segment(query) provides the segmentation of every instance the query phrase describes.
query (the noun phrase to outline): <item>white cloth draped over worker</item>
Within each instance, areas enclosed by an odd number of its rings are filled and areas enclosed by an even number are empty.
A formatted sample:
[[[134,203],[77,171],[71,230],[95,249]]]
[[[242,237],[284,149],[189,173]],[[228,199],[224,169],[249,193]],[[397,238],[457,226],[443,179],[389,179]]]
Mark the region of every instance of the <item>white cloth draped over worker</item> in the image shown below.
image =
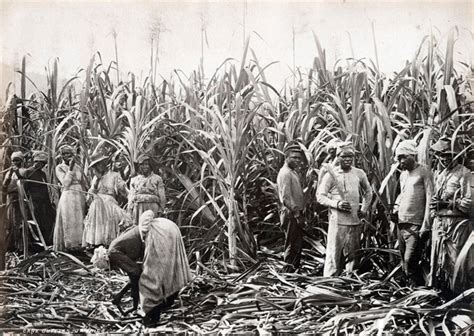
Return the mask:
[[[155,218],[150,224],[149,231],[145,240],[145,252],[143,262],[143,271],[140,278],[140,303],[144,312],[147,313],[155,307],[163,302],[166,298],[182,289],[192,278],[184,245],[179,228],[174,222],[164,218]]]
[[[85,213],[85,194],[81,183],[82,179],[82,171],[79,165],[74,165],[72,172],[65,163],[61,163],[56,168],[56,175],[62,187],[61,196],[59,200],[57,209],[56,222],[53,239],[53,246],[56,251],[63,251],[67,249],[80,247],[82,243],[83,229],[83,224]]]

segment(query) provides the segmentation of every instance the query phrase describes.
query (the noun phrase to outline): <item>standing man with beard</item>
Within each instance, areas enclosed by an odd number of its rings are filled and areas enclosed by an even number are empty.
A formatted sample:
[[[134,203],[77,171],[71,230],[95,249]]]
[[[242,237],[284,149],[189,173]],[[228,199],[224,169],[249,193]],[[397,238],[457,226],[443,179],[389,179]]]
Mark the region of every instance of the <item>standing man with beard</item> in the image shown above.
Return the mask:
[[[430,203],[433,191],[433,185],[431,173],[427,167],[417,162],[416,159],[417,152],[415,140],[405,140],[400,143],[397,148],[395,154],[402,172],[400,176],[400,186],[401,190],[395,203],[394,213],[398,218],[398,239],[401,256],[402,266],[405,273],[411,286],[418,286],[423,285],[424,281],[419,270],[419,265],[422,249],[423,240],[428,237],[431,229],[430,220]]]
[[[277,177],[277,182],[280,204],[280,221],[282,226],[286,228],[284,260],[286,264],[282,271],[287,272],[294,271],[299,267],[301,258],[303,229],[303,219],[302,212],[304,208],[304,196],[301,185],[300,179],[296,170],[300,166],[302,157],[300,146],[296,143],[287,146],[285,150],[285,162],[283,166],[280,170]]]
[[[317,192],[317,198],[320,204],[328,206],[330,210],[327,239],[326,256],[323,273],[325,277],[340,275],[344,264],[347,271],[351,272],[357,267],[358,259],[355,254],[360,248],[360,242],[362,229],[361,218],[365,217],[372,199],[372,191],[365,172],[352,166],[355,154],[355,150],[351,143],[347,142],[339,145],[337,151],[337,155],[340,161],[340,165],[333,168],[326,173]],[[362,204],[360,204],[360,198],[362,198]]]

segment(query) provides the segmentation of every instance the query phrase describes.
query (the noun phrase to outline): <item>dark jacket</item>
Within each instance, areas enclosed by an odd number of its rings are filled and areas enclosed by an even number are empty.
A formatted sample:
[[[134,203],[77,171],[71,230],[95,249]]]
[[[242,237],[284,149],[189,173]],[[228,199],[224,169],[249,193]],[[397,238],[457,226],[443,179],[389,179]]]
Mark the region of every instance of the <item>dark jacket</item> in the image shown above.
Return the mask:
[[[109,247],[109,258],[112,267],[116,267],[124,269],[127,272],[136,273],[138,265],[135,263],[144,257],[144,243],[141,239],[138,226],[135,226],[114,239]]]

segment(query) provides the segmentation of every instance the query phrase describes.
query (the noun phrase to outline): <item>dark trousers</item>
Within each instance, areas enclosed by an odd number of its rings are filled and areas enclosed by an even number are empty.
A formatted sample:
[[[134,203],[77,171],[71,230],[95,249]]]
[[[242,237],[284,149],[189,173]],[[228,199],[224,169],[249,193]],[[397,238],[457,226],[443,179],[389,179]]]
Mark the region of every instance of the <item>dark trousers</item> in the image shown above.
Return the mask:
[[[121,269],[126,272],[129,277],[129,283],[117,294],[116,298],[119,302],[123,296],[130,287],[131,292],[131,296],[133,300],[134,307],[138,306],[139,294],[139,281],[142,270],[141,266],[136,262],[122,252],[117,250],[111,250],[108,255],[111,267]]]
[[[124,253],[118,250],[113,249],[108,252],[109,260],[111,267],[122,269],[124,271],[129,275],[133,275],[139,277],[142,271],[140,264],[139,264]]]
[[[145,315],[144,321],[145,325],[149,325],[150,323],[157,322],[160,320],[160,316],[163,311],[171,307],[178,296],[178,292],[177,292],[164,299],[163,302],[156,306],[150,311]]]
[[[420,262],[422,249],[422,243],[420,239],[419,232],[421,226],[408,223],[398,223],[398,236],[399,248],[401,255],[402,267],[411,285],[418,286],[423,284],[422,270],[420,266]]]
[[[283,227],[286,227],[285,248],[284,259],[285,263],[292,265],[296,269],[300,266],[302,246],[303,246],[303,231],[301,225],[295,217],[293,212],[286,208],[283,208],[280,212],[280,220]]]

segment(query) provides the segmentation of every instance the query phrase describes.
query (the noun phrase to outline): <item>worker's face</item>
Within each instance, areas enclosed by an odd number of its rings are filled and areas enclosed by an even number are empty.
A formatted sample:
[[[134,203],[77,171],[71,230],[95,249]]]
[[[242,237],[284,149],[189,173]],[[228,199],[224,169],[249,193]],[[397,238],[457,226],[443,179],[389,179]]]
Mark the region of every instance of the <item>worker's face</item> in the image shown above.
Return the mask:
[[[302,157],[300,153],[298,152],[292,152],[287,156],[286,160],[288,165],[291,169],[295,169],[299,167],[301,165]]]
[[[62,154],[62,158],[65,164],[69,164],[73,155],[71,152],[66,152]]]
[[[94,166],[94,169],[97,173],[102,174],[106,171],[107,167],[105,161],[102,161],[98,163]]]
[[[123,167],[123,163],[120,161],[116,161],[114,164],[114,170],[116,171],[120,171]]]
[[[149,161],[150,160],[144,160],[140,165],[139,169],[140,173],[146,176],[151,172],[151,167]]]
[[[352,167],[354,158],[354,153],[349,151],[345,151],[347,152],[343,152],[339,154],[340,165],[341,169],[345,170],[349,170]]]
[[[451,160],[453,159],[452,153],[448,152],[445,153],[443,152],[438,154],[437,153],[436,157],[443,167],[450,167],[453,163],[455,161]]]
[[[22,163],[22,160],[18,158],[16,158],[12,160],[12,164],[17,167],[21,167]]]
[[[37,169],[42,169],[46,164],[46,162],[42,161],[34,161],[34,167]]]
[[[414,169],[416,161],[415,160],[414,156],[410,155],[400,154],[402,155],[398,155],[397,159],[400,165],[400,169],[410,171]]]
[[[336,148],[331,148],[329,149],[328,150],[328,154],[331,160],[333,160],[336,156]]]

